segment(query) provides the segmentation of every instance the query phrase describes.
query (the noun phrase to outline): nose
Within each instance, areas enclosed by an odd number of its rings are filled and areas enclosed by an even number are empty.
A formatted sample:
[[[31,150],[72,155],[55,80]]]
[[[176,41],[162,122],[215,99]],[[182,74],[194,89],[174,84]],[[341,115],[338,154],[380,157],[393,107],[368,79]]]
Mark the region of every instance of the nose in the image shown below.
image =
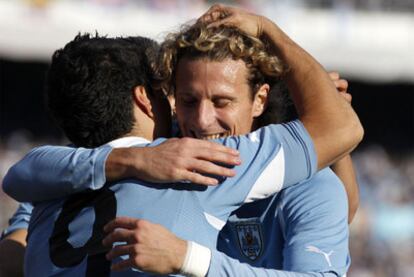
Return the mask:
[[[209,103],[208,101],[203,101],[198,104],[198,106],[196,112],[194,124],[193,126],[201,133],[208,132],[209,128],[214,125],[215,119],[215,111],[213,103]]]

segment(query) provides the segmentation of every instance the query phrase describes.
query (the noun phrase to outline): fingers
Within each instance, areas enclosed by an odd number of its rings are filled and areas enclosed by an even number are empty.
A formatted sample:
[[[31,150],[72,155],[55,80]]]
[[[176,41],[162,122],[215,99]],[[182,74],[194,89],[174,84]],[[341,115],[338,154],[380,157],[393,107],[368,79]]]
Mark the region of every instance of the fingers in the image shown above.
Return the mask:
[[[236,174],[234,170],[232,169],[227,168],[223,166],[218,165],[208,161],[196,160],[192,163],[191,171],[195,171],[199,173],[219,176],[232,177]]]
[[[135,251],[135,246],[133,245],[117,245],[109,251],[106,255],[106,259],[108,260],[112,260],[118,257],[126,255],[134,256]]]
[[[183,158],[191,163],[193,162],[193,158],[200,160],[204,160],[212,162],[225,164],[230,165],[238,165],[241,163],[239,151],[214,142],[208,141],[189,138],[183,138],[179,143],[177,154]]]
[[[340,95],[349,103],[353,102],[352,101],[352,95],[348,93],[344,92],[339,92]]]
[[[191,165],[191,169],[186,170],[181,173],[181,180],[185,180],[197,184],[211,186],[218,185],[218,180],[215,178],[206,176],[206,174],[211,175],[218,176],[231,177],[235,176],[236,172],[234,170],[219,166],[207,161],[199,161],[195,160],[193,165]]]
[[[134,229],[137,225],[137,219],[128,217],[116,217],[116,218],[112,220],[104,226],[104,231],[107,233],[112,232],[113,230],[117,228]]]
[[[221,25],[233,27],[237,25],[235,21],[232,16],[230,16],[221,20],[217,20],[212,22],[213,23],[208,24],[207,27],[210,28],[218,27],[223,26]]]
[[[215,163],[219,163],[228,165],[232,166],[239,165],[241,164],[241,160],[239,156],[240,155],[235,155],[226,151],[224,152],[219,149],[213,149],[209,147],[203,149],[199,149],[195,154],[195,158],[199,160],[203,160]]]
[[[218,4],[220,3],[216,4],[215,4],[211,6],[207,12],[208,13],[210,12],[223,10],[227,7],[222,4]]]
[[[170,139],[165,142],[167,142],[176,144],[177,148],[187,150],[195,151],[201,149],[206,149],[210,151],[221,152],[226,153],[229,155],[235,156],[239,157],[239,152],[238,150],[227,147],[221,144],[205,140],[201,140],[193,138],[185,137],[186,138],[176,139]]]
[[[199,145],[211,151],[222,152],[233,156],[238,157],[240,153],[239,152],[238,150],[227,147],[221,144],[209,141],[198,140],[194,139],[194,141],[201,144]]]
[[[121,262],[114,263],[112,264],[111,269],[111,270],[116,271],[120,271],[125,270],[129,268],[134,267],[134,262],[130,257],[130,259],[119,261]]]
[[[199,19],[198,21],[200,21],[206,24],[210,23],[217,20],[221,18],[223,18],[223,13],[225,17],[225,8],[223,5],[219,4],[214,4],[216,5],[211,6],[208,11],[203,14]]]
[[[217,185],[217,180],[208,176],[201,176],[201,173],[212,175],[228,177],[234,176],[235,172],[227,167],[241,164],[239,151],[214,142],[190,138],[182,138],[180,139],[170,139],[155,147],[147,159],[155,161],[152,165],[147,167],[145,172],[149,172],[146,180],[160,182],[175,182],[184,180],[203,185]],[[156,165],[157,170],[153,170]]]
[[[238,165],[241,163],[238,151],[213,142],[191,139],[187,139],[182,141],[183,144],[181,148],[190,153],[182,153],[186,158],[177,160],[174,174],[176,174],[175,178],[179,178],[181,180],[187,180],[193,183],[204,185],[217,185],[218,183],[216,179],[208,176],[203,176],[204,174],[211,175],[228,177],[232,177],[235,175],[235,171],[223,165],[231,166]]]
[[[352,95],[348,93],[347,94],[348,87],[349,85],[347,80],[343,79],[341,79],[339,73],[337,72],[328,72],[329,76],[334,83],[335,86],[341,96],[349,103],[351,103],[352,99]]]
[[[332,81],[334,81],[339,80],[340,76],[338,72],[332,71],[333,72],[328,72],[328,74]]]
[[[343,79],[338,79],[340,80],[335,80],[334,82],[335,86],[339,92],[346,92],[348,88],[348,83],[347,81]]]
[[[234,26],[234,20],[228,20],[233,17],[232,16],[235,10],[231,7],[225,6],[221,4],[215,4],[204,14],[198,19],[198,21],[208,25],[208,27],[216,27],[222,25]]]
[[[223,166],[220,166],[208,161],[196,160],[191,162],[191,167],[186,171],[182,173],[183,180],[187,180],[193,183],[204,185],[217,185],[218,183],[217,179],[211,177],[205,176],[206,174],[211,175],[218,176],[231,177],[235,176],[236,172],[234,170],[227,168]]]
[[[214,178],[210,177],[204,176],[196,172],[187,171],[183,173],[183,180],[187,180],[191,182],[191,183],[203,185],[210,186],[218,185],[218,180]]]
[[[206,13],[199,18],[198,21],[204,23],[204,24],[208,24],[217,20],[223,17],[223,16],[220,11],[210,11]]]
[[[134,232],[126,229],[117,229],[113,231],[112,231],[103,239],[102,244],[105,246],[111,246],[116,242],[121,242],[134,243],[138,241],[134,235]]]
[[[335,86],[339,92],[346,92],[348,88],[348,81],[340,78],[340,74],[338,72],[332,71],[334,72],[329,72],[328,74],[331,79],[334,83]]]

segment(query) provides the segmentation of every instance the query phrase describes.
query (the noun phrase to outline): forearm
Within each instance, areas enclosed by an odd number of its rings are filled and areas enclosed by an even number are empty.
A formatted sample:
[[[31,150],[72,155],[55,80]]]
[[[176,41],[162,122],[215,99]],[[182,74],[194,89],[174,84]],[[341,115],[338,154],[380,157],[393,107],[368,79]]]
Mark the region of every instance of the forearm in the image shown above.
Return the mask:
[[[319,168],[323,168],[353,150],[362,138],[363,132],[362,127],[357,116],[350,105],[339,95],[328,74],[318,62],[304,50],[293,41],[276,25],[268,19],[263,18],[263,37],[270,42],[277,54],[284,62],[288,68],[286,76],[286,81],[300,118],[313,139],[318,156],[318,162]]]
[[[105,184],[104,167],[106,158],[111,149],[107,146],[95,149],[76,148],[55,146],[46,146],[35,148],[20,161],[10,168],[3,181],[3,187],[4,191],[19,202],[32,202],[50,200],[88,189],[98,189]]]
[[[238,260],[229,257],[223,253],[216,251],[212,251],[212,257],[209,271],[207,276],[246,276],[250,276],[289,277],[311,277],[320,276],[318,277],[327,276],[338,276],[334,274],[329,272],[297,272],[280,270],[264,268],[254,267],[248,264],[239,262]]]
[[[117,148],[112,150],[105,162],[105,172],[106,180],[110,182],[128,178],[132,178],[137,175],[136,171],[143,168],[142,161],[144,160],[139,158],[143,156],[143,151],[148,151],[148,148]],[[135,175],[133,174],[135,170]]]
[[[340,178],[344,185],[348,198],[348,223],[351,223],[356,213],[359,206],[359,187],[356,178],[351,157],[352,156],[348,155],[338,161],[331,166],[332,169],[339,178]]]

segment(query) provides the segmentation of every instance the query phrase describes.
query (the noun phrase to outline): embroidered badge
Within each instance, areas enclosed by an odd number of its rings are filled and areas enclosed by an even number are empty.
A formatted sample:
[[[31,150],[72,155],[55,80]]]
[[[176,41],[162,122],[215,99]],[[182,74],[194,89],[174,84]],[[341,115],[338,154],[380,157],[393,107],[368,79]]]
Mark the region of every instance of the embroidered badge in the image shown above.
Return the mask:
[[[238,224],[235,226],[237,233],[238,240],[241,252],[244,256],[253,261],[257,259],[261,255],[263,244],[261,228],[260,224],[250,223],[244,224]]]

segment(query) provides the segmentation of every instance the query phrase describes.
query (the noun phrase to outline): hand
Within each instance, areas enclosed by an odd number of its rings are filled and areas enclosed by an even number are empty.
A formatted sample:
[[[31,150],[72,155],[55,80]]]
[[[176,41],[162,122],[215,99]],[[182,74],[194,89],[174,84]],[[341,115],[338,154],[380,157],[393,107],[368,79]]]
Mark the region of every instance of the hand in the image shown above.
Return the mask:
[[[124,255],[129,255],[129,259],[118,262],[112,265],[111,269],[115,271],[124,270],[131,267],[137,268],[143,271],[162,275],[169,274],[178,273],[183,265],[187,249],[187,242],[178,238],[163,226],[149,222],[149,221],[125,217],[118,217],[108,223],[104,228],[105,232],[109,233],[103,240],[104,246],[111,246],[116,242],[127,242],[124,244],[115,246],[106,256],[109,261]]]
[[[328,72],[329,76],[334,83],[335,86],[341,96],[349,103],[351,103],[352,99],[352,95],[347,92],[348,86],[348,81],[344,79],[341,79],[339,73],[337,72]]]
[[[217,143],[189,138],[172,138],[157,146],[150,148],[146,148],[147,150],[143,156],[145,163],[142,168],[138,168],[138,176],[145,180],[160,182],[166,182],[187,180],[198,184],[211,185],[215,185],[219,182],[214,178],[201,175],[206,174],[219,176],[232,177],[235,175],[235,171],[226,167],[217,165],[216,163],[226,164],[231,166],[241,164],[238,151],[224,146]]]
[[[115,181],[124,178],[137,178],[147,181],[161,183],[182,181],[186,180],[195,183],[205,185],[218,185],[217,179],[205,176],[205,174],[217,176],[233,177],[236,171],[217,164],[224,164],[230,166],[239,165],[241,162],[238,151],[224,146],[217,143],[189,138],[173,138],[167,140],[159,145],[154,147],[128,148],[113,149],[106,162],[106,175],[108,181]]]
[[[242,31],[252,36],[259,38],[263,33],[264,23],[265,17],[248,12],[242,9],[223,5],[221,4],[215,4],[204,14],[199,18],[199,21],[209,25],[207,27],[217,27],[223,25],[227,26],[236,27]]]

